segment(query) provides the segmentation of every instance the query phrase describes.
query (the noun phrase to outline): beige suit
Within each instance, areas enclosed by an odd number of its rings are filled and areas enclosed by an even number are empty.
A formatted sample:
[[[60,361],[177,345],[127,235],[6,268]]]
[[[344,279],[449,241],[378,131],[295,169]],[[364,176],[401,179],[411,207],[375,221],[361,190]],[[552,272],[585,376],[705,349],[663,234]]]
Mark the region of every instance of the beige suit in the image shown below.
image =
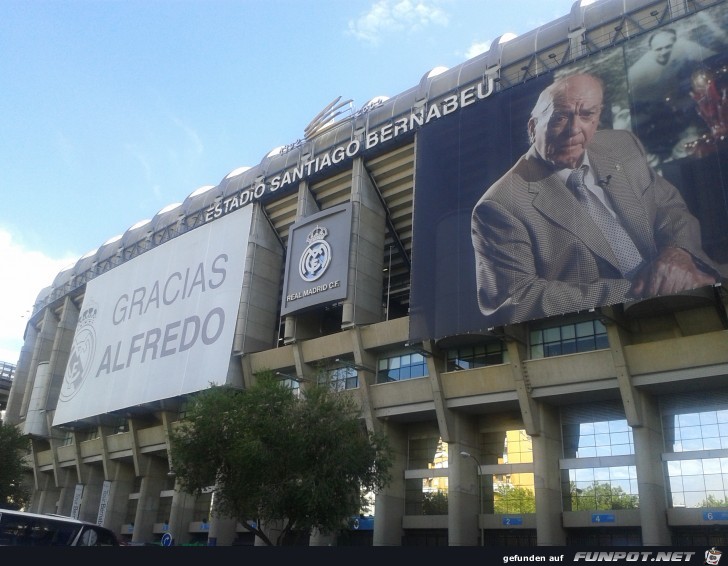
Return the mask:
[[[532,147],[505,175],[490,187],[475,206],[472,216],[472,238],[475,254],[478,301],[482,312],[494,326],[614,304],[628,300],[631,282],[623,278],[611,247],[584,208],[551,167],[540,158]],[[597,131],[588,148],[590,163],[611,201],[612,206],[646,261],[654,259],[664,247],[675,246],[690,252],[704,270],[718,275],[717,268],[702,250],[699,222],[689,212],[677,189],[648,166],[643,146],[630,132],[619,130]]]

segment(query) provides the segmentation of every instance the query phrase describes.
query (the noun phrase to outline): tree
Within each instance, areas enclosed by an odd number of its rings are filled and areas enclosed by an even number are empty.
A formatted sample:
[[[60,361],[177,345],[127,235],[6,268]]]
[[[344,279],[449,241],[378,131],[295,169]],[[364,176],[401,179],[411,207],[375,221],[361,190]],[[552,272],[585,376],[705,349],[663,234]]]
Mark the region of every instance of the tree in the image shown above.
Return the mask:
[[[336,533],[344,527],[348,518],[358,515],[365,506],[363,494],[381,489],[389,483],[392,460],[386,436],[365,431],[359,416],[359,410],[351,396],[334,392],[327,384],[311,384],[296,395],[267,370],[257,375],[255,384],[248,389],[240,390],[225,386],[213,386],[193,397],[187,416],[170,435],[172,464],[182,489],[194,494],[214,486],[216,510],[222,515],[234,518],[268,545],[282,545],[289,534],[318,530],[325,533]],[[274,539],[268,536],[265,526],[280,521],[281,533]]]
[[[577,489],[575,483],[571,481],[571,498],[572,510],[603,510],[636,509],[639,507],[639,499],[637,495],[631,495],[625,492],[623,488],[619,486],[614,486],[606,482],[595,482],[590,486],[584,489]]]
[[[531,489],[524,487],[502,483],[497,486],[494,496],[494,509],[495,513],[503,514],[516,513],[535,513],[535,494]]]
[[[29,502],[30,492],[23,483],[23,475],[30,470],[23,462],[24,453],[29,449],[29,442],[27,437],[22,436],[17,428],[0,420],[0,468],[0,508],[13,509],[21,509]]]

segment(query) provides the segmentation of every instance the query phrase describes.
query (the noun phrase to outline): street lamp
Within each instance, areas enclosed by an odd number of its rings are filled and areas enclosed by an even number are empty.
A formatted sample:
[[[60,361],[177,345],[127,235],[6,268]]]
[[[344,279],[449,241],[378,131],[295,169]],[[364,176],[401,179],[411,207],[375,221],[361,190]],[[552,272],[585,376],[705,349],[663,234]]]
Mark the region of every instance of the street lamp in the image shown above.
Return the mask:
[[[462,458],[471,458],[476,464],[476,469],[478,481],[478,485],[479,507],[480,511],[478,517],[478,523],[480,527],[480,545],[484,547],[484,530],[482,524],[482,514],[484,513],[483,506],[483,502],[482,481],[481,466],[479,460],[469,452],[465,451],[461,451],[460,454]]]

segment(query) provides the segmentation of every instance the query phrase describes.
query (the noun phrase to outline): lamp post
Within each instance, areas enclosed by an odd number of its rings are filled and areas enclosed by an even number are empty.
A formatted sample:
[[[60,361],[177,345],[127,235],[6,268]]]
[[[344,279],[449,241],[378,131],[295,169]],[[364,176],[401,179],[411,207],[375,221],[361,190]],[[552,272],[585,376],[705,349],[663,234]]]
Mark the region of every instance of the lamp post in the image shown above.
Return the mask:
[[[476,470],[478,481],[479,510],[478,519],[478,523],[480,530],[480,545],[484,547],[484,530],[482,524],[483,505],[482,478],[480,461],[477,458],[467,451],[461,451],[460,454],[463,458],[471,458],[476,464]]]

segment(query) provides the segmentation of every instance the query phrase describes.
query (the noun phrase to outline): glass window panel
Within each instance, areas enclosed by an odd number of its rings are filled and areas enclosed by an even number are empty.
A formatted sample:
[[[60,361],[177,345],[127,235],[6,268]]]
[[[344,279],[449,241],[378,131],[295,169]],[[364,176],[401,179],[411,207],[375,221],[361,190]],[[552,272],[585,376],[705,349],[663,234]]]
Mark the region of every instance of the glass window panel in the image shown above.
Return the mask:
[[[591,336],[595,334],[594,330],[594,326],[592,321],[587,321],[576,324],[576,336],[580,337]]]
[[[591,337],[587,337],[578,339],[577,344],[577,350],[580,352],[592,351],[596,349],[595,346],[595,341],[593,336]]]
[[[552,328],[548,328],[543,331],[544,338],[544,342],[553,342],[560,341],[561,337],[561,327],[554,327]]]
[[[602,483],[603,482],[609,482],[611,478],[610,473],[610,468],[593,468],[594,473],[594,477],[595,481]]]
[[[704,438],[719,437],[719,429],[717,424],[703,424],[701,428],[702,428],[702,437]]]
[[[607,335],[606,335],[601,334],[596,336],[596,349],[605,349],[609,348],[609,344]]]
[[[572,476],[572,481],[581,482],[585,482],[590,485],[594,480],[594,470],[590,468],[580,469],[568,470]]]
[[[681,437],[683,440],[690,439],[702,439],[702,430],[700,426],[682,426],[681,429]]]
[[[631,440],[629,432],[617,432],[611,434],[611,445],[629,445]]]
[[[594,438],[594,442],[596,446],[611,446],[611,436],[608,434],[603,434],[599,433],[601,434],[596,434]]]
[[[583,436],[592,434],[591,435],[595,434],[596,430],[595,429],[596,424],[592,422],[585,422],[580,424],[580,432]]]
[[[696,491],[704,492],[705,489],[704,476],[686,475],[688,476],[683,476],[683,481],[684,491],[689,492],[698,492]]]
[[[717,458],[703,458],[702,461],[703,473],[710,474],[721,473],[722,469],[721,460]]]
[[[559,342],[555,344],[544,344],[544,353],[546,357],[549,357],[561,355],[561,346]]]
[[[401,358],[399,357],[393,357],[388,359],[388,367],[391,369],[396,369],[400,368],[401,362]]]
[[[700,413],[700,424],[705,425],[717,424],[717,415],[715,411],[704,412]]]
[[[677,424],[675,425],[681,427],[698,426],[700,423],[699,415],[695,413],[687,413],[676,415]]]
[[[691,459],[693,460],[685,460],[681,461],[681,466],[683,476],[694,475],[703,475],[703,469],[702,460]]]
[[[577,344],[574,340],[566,340],[561,343],[561,350],[560,354],[563,355],[571,354],[575,353],[581,350]]]
[[[611,446],[611,456],[620,456],[634,454],[634,449],[632,445],[626,444],[620,444]]]
[[[724,490],[723,478],[722,474],[707,474],[704,476],[705,480],[705,488],[708,490]]]
[[[668,476],[678,476],[682,474],[681,463],[680,461],[667,461],[667,466]]]
[[[703,441],[703,449],[706,450],[720,449],[722,444],[721,439],[717,437],[713,437],[711,438],[705,438]]]
[[[703,450],[703,443],[702,439],[698,438],[693,440],[685,440],[681,443],[683,451],[690,451]]]
[[[718,423],[728,423],[728,409],[723,409],[725,410],[720,410],[716,411],[716,419]]]
[[[681,493],[674,493],[673,491],[672,496],[672,507],[678,508],[682,507],[683,509],[685,506],[685,501],[684,494],[680,492]]]

